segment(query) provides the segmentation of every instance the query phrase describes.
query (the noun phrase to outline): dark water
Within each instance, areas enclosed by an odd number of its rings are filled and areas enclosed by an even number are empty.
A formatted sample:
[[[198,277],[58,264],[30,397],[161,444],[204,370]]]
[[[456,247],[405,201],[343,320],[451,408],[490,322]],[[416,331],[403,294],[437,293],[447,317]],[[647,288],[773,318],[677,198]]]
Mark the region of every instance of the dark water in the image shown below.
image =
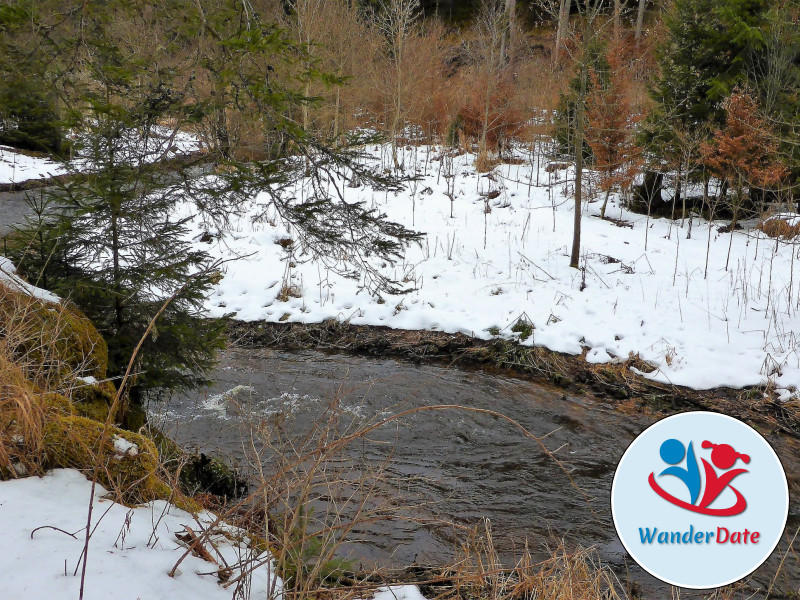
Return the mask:
[[[315,479],[318,517],[333,505],[347,518],[355,514],[359,499],[368,496],[364,509],[395,517],[355,528],[344,550],[364,567],[375,565],[441,564],[452,561],[458,540],[464,539],[467,529],[489,518],[496,547],[509,562],[526,541],[536,559],[547,558],[550,548],[563,539],[569,547],[594,547],[603,562],[610,565],[621,579],[629,578],[639,585],[647,598],[670,598],[671,590],[632,564],[616,537],[610,514],[610,491],[615,465],[631,441],[655,419],[524,381],[478,372],[314,352],[292,353],[231,349],[214,377],[218,383],[208,391],[181,396],[151,407],[151,414],[178,442],[206,453],[215,452],[251,470],[260,462],[268,475],[277,470],[277,446],[284,457],[306,452],[322,438],[330,441],[402,412],[428,406],[456,404],[479,411],[495,411],[517,422],[512,423],[494,414],[455,409],[415,412],[359,436],[340,451],[326,456],[324,477]],[[749,598],[755,589],[768,587],[787,544],[782,544],[769,561],[753,575],[748,590],[731,597]],[[798,558],[790,553],[774,589],[784,592],[800,588]],[[799,464],[797,447],[779,442],[776,449],[786,465]],[[700,598],[708,594],[681,590],[680,598]],[[787,529],[790,538],[798,524],[795,514]],[[364,493],[365,481],[373,487]]]
[[[40,195],[42,190],[32,190],[30,191],[0,192],[0,238],[10,232],[14,225],[24,224],[25,216],[31,212],[25,196],[30,195]]]

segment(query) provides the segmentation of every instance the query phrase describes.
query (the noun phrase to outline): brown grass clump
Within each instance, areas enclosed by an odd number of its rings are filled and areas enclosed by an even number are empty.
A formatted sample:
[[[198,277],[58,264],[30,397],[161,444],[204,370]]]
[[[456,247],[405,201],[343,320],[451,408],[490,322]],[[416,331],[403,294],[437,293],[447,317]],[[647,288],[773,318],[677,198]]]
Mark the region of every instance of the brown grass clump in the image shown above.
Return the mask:
[[[287,302],[291,298],[302,298],[302,289],[298,285],[292,284],[284,284],[279,291],[276,297],[278,301],[283,302]]]
[[[494,157],[490,157],[487,152],[480,152],[476,158],[474,165],[478,173],[487,173],[493,170],[500,162],[500,160]]]
[[[0,478],[23,476],[35,470],[41,458],[42,446],[42,432],[44,424],[44,412],[42,403],[20,368],[0,352]]]
[[[796,219],[796,223],[792,224],[779,217],[770,217],[758,223],[757,228],[768,236],[774,238],[788,240],[794,240],[800,233],[800,219]]]
[[[504,567],[495,548],[490,523],[486,521],[461,543],[456,563],[445,576],[452,578],[454,597],[487,600],[556,600],[560,599],[581,600],[622,600],[628,597],[622,585],[610,569],[600,563],[594,551],[581,548],[569,552],[563,542],[551,551],[551,557],[543,562],[535,562],[526,546],[513,568]]]
[[[102,379],[106,376],[107,353],[105,342],[88,319],[67,303],[53,303],[32,296],[21,288],[0,281],[0,479],[14,478],[43,473],[47,468],[75,468],[91,474],[98,464],[98,481],[112,491],[121,502],[135,503],[173,496],[172,490],[160,476],[158,453],[152,441],[141,435],[120,429],[111,424],[105,436],[104,429],[117,392],[113,384]],[[135,445],[135,450],[121,452],[114,442],[121,438]],[[190,508],[194,505],[187,501],[182,504]],[[98,381],[85,380],[89,375]]]

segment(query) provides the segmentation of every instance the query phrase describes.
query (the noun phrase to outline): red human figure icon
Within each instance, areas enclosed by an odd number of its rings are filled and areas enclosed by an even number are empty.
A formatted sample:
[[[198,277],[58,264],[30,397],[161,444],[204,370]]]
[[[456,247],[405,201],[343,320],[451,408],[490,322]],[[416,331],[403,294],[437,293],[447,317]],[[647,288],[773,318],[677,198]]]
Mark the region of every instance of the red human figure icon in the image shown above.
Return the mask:
[[[716,471],[705,459],[701,459],[705,472],[705,490],[699,506],[706,509],[722,492],[725,488],[729,486],[732,480],[740,474],[749,472],[745,469],[733,469],[718,476]],[[702,441],[702,448],[706,449],[713,448],[711,458],[713,465],[722,470],[730,469],[739,458],[747,465],[750,461],[750,456],[736,452],[733,447],[727,444],[714,444],[709,441]],[[733,509],[740,509],[731,514],[738,514],[746,508],[746,501],[737,489],[730,486],[732,491],[736,494],[737,502]]]

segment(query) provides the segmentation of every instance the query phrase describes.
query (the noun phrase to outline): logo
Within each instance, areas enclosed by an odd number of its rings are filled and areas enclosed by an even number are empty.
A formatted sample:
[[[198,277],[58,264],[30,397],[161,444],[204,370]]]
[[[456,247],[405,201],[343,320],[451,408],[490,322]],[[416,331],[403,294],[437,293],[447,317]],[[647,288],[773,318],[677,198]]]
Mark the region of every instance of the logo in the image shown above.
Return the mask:
[[[612,514],[617,532],[625,549],[643,569],[669,584],[692,589],[708,589],[730,584],[748,575],[762,564],[774,550],[784,533],[789,503],[787,482],[780,460],[766,440],[749,426],[731,417],[710,412],[690,412],[663,419],[642,432],[626,450],[615,473],[611,495]]]
[[[700,473],[692,442],[686,449],[681,441],[673,438],[662,442],[660,449],[660,456],[665,463],[672,465],[661,472],[658,477],[668,475],[676,477],[685,484],[690,498],[689,502],[677,498],[666,491],[657,483],[655,473],[651,472],[648,478],[649,485],[657,494],[672,504],[693,512],[707,515],[724,516],[738,515],[746,509],[747,503],[742,493],[731,485],[732,479],[749,471],[742,468],[730,469],[739,459],[746,464],[750,462],[749,455],[737,452],[730,444],[715,444],[707,440],[703,441],[701,445],[702,449],[712,449],[710,456],[712,465],[705,458],[701,458],[705,476]],[[736,503],[726,508],[709,508],[726,488],[735,493]],[[704,493],[700,498],[700,491],[704,486]],[[685,458],[685,467],[679,465]],[[714,467],[724,472],[719,474]]]

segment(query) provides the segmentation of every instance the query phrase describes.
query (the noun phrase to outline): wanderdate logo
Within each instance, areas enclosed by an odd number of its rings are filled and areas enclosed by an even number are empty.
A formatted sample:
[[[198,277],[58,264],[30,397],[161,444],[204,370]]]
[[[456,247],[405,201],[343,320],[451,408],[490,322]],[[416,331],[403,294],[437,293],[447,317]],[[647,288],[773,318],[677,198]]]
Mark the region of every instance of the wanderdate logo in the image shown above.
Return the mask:
[[[670,584],[693,589],[707,589],[727,585],[748,575],[769,557],[783,534],[788,513],[788,486],[780,460],[763,437],[747,425],[731,417],[710,412],[692,412],[673,416],[653,424],[634,440],[624,454],[615,473],[611,496],[612,514],[619,537],[629,554],[648,572]]]
[[[707,440],[702,442],[701,449],[712,449],[710,454],[711,464],[705,458],[701,458],[703,469],[702,474],[691,441],[686,449],[681,441],[673,438],[662,442],[660,449],[660,455],[664,462],[671,465],[660,473],[658,477],[669,476],[677,477],[686,487],[689,494],[689,503],[666,492],[657,482],[655,473],[651,472],[648,478],[649,485],[657,494],[669,502],[684,509],[702,514],[718,516],[731,516],[741,514],[747,507],[746,499],[740,491],[731,485],[733,479],[748,472],[745,468],[730,469],[739,459],[746,464],[750,462],[749,455],[737,452],[730,444],[715,444]],[[729,489],[735,494],[736,502],[728,507],[710,508],[725,489]],[[701,498],[701,489],[705,490]],[[678,465],[685,461],[685,466]]]

